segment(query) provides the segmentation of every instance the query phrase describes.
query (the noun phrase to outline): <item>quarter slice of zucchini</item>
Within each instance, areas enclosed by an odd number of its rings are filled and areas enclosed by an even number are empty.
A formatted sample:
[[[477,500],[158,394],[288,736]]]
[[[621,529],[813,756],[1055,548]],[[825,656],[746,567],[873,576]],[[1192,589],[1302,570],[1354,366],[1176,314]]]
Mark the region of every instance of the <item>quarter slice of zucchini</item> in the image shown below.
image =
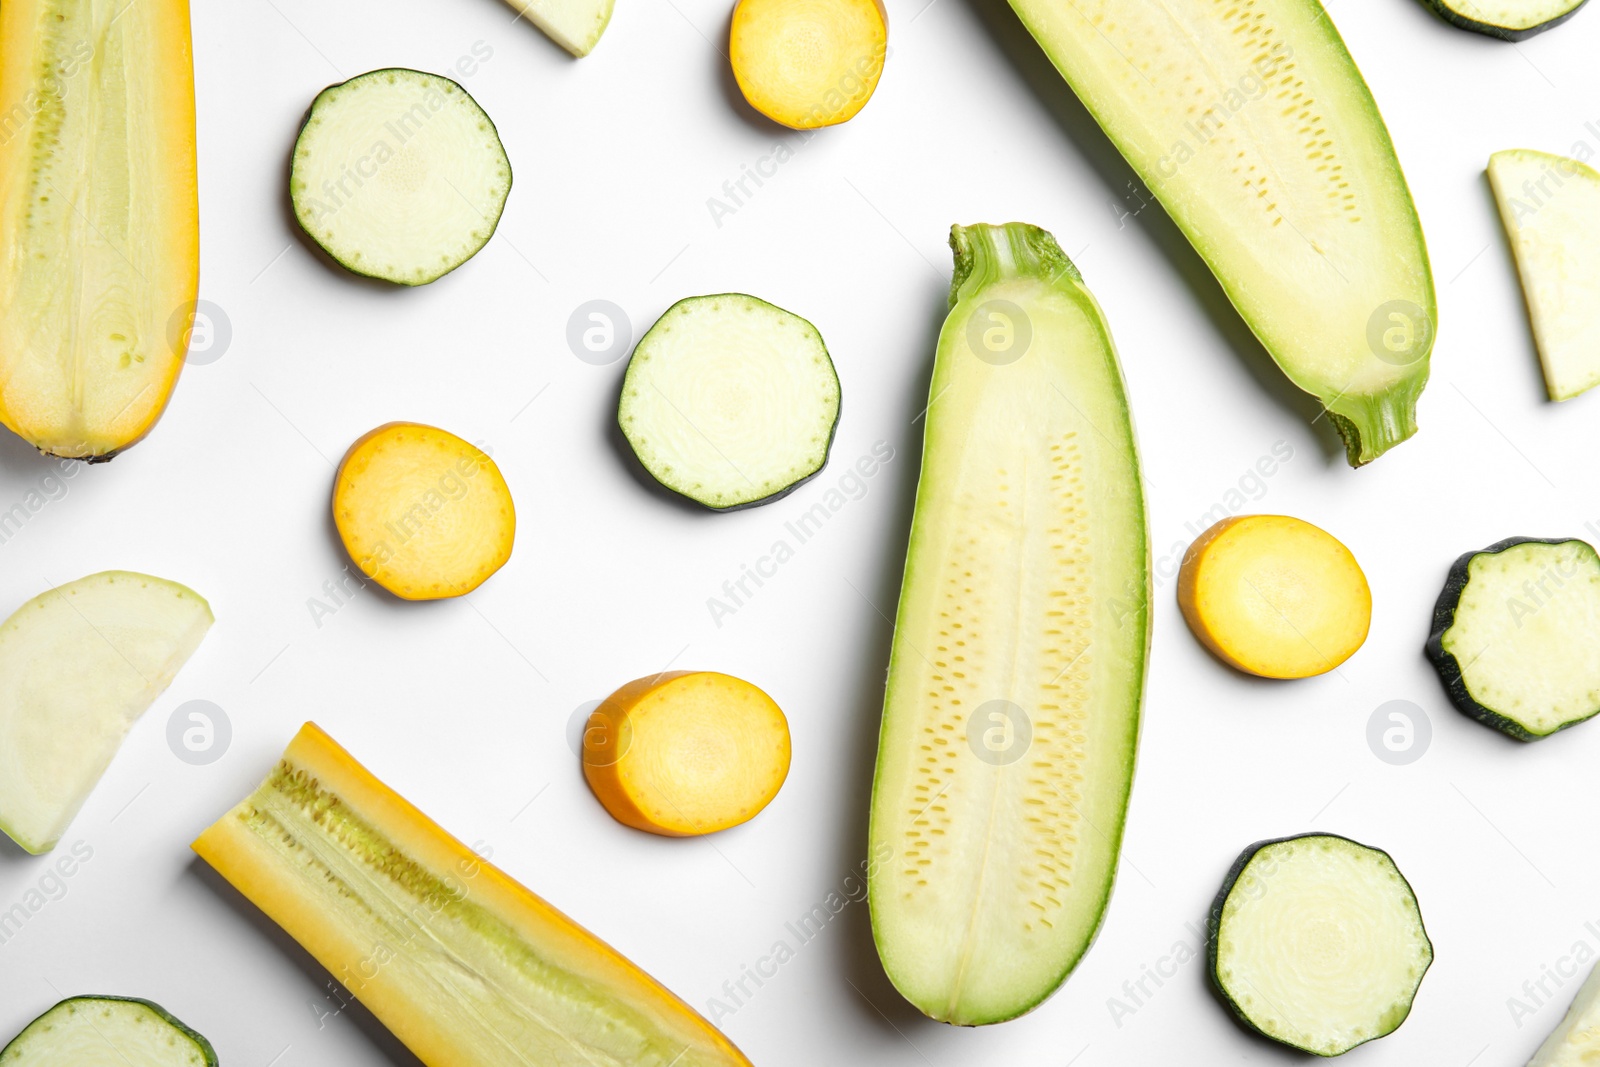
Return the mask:
[[[1577,539],[1546,540],[1517,537],[1459,557],[1452,566],[1436,606],[1426,650],[1457,709],[1520,740],[1534,741],[1592,717],[1600,710],[1600,574],[1600,558],[1589,544]]]
[[[488,242],[498,223],[512,180],[511,168],[492,120],[459,84],[442,76],[401,68],[375,70],[324,89],[312,103],[295,145],[290,182],[294,211],[303,230],[335,260],[353,272],[409,286],[431,282],[461,265]]]
[[[65,999],[37,1018],[0,1051],[0,1067],[217,1067],[219,1061],[211,1044],[158,1005],[143,999],[87,995]]]
[[[1424,0],[1428,7],[1446,21],[1458,27],[1509,41],[1519,41],[1559,25],[1573,16],[1587,0]]]
[[[840,385],[831,359],[818,331],[805,319],[757,298],[739,293],[685,298],[669,308],[636,345],[624,377],[617,415],[619,426],[643,466],[660,484],[711,509],[729,510],[777,500],[820,471],[825,464],[840,412]]]
[[[1520,149],[1497,152],[1490,158],[1487,171],[1514,256],[1550,400],[1561,401],[1577,396],[1600,383],[1600,247],[1600,174],[1578,161],[1549,153]]]
[[[1434,955],[1413,890],[1387,853],[1336,835],[1308,834],[1254,843],[1243,851],[1231,869],[1210,910],[1210,975],[1227,1004],[1247,1027],[1271,1039],[1319,1056],[1334,1056],[1393,1032],[1405,1019]]]
[[[1587,1067],[1600,1062],[1600,966],[1596,966],[1591,972],[1579,990],[1563,1019],[1536,1052],[1526,1067]]]

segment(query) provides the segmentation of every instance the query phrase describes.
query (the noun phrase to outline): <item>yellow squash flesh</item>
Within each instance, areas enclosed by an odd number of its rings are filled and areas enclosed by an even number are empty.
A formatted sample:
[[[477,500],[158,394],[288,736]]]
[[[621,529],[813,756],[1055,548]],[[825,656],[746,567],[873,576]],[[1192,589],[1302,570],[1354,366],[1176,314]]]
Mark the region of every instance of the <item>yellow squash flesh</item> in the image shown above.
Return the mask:
[[[198,218],[192,61],[187,0],[9,0],[0,7],[0,308],[0,421],[41,451],[65,457],[105,458],[140,439],[160,417],[181,368],[195,307],[198,279]]]
[[[638,967],[462,844],[372,775],[314,724],[306,723],[262,786],[195,840],[194,850],[306,949],[429,1067],[749,1067],[748,1061],[722,1034]]]

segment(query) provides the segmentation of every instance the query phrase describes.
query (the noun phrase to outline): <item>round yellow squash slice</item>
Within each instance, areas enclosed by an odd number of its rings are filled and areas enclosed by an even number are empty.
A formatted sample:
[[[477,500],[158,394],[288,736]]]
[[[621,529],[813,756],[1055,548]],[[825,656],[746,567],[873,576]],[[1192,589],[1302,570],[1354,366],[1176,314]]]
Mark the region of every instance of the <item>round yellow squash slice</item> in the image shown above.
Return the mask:
[[[751,819],[775,797],[786,777],[792,752],[785,714],[764,691],[741,679],[714,672],[673,671],[629,682],[610,696],[590,715],[583,742],[584,774],[592,790],[611,815],[628,826],[666,836],[695,836],[729,828]]]
[[[338,468],[333,497],[334,520],[345,548],[363,574],[397,596],[412,601],[461,596],[474,590],[509,559],[514,538],[515,514],[510,492],[494,461],[479,448],[446,431],[417,423],[393,422],[374,429],[354,442]]]
[[[1366,639],[1371,615],[1371,594],[1363,572],[1350,551],[1334,537],[1310,523],[1287,516],[1253,515],[1229,518],[1210,527],[1187,551],[1181,568],[1178,592],[1179,605],[1194,635],[1220,659],[1239,670],[1269,678],[1302,678],[1330,672],[1351,656]]]
[[[772,120],[795,129],[811,129],[843,123],[860,111],[875,91],[887,52],[887,17],[880,0],[739,0],[732,18],[729,55],[737,83],[750,105]]]

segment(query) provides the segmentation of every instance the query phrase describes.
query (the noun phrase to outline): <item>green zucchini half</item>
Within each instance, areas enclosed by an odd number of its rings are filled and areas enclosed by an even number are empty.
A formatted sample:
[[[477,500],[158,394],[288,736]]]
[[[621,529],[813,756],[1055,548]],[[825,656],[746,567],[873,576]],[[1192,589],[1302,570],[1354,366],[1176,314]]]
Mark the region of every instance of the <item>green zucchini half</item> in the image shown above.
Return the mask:
[[[1212,905],[1209,923],[1209,969],[1213,984],[1244,1026],[1277,1042],[1320,1056],[1334,1056],[1393,1032],[1406,1018],[1434,955],[1413,890],[1387,853],[1333,834],[1311,833],[1253,843],[1236,859]]]
[[[99,995],[82,995],[63,1000],[33,1021],[0,1051],[0,1067],[219,1067],[216,1052],[206,1038],[150,1000]]]
[[[1512,42],[1523,40],[1557,26],[1571,18],[1587,0],[1424,0],[1425,4],[1444,20],[1457,27]]]
[[[1514,537],[1459,557],[1452,566],[1435,607],[1431,632],[1425,648],[1457,710],[1520,740],[1534,741],[1600,714],[1600,626],[1600,556],[1582,540]]]

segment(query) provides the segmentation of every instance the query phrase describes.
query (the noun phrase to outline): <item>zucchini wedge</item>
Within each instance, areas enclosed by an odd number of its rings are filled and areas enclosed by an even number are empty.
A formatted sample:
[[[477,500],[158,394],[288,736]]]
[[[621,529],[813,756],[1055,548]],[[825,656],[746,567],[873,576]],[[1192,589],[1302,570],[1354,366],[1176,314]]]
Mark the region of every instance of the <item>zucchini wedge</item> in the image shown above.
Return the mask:
[[[1249,3],[1183,0],[1131,4],[1117,0],[1010,0],[1024,25],[1210,267],[1247,324],[1294,384],[1318,398],[1342,436],[1352,466],[1368,462],[1415,433],[1415,403],[1426,382],[1437,317],[1433,284],[1420,224],[1383,120],[1340,36],[1319,0],[1253,0]]]
[[[1527,1067],[1588,1067],[1600,1061],[1600,965],[1592,968],[1562,1020],[1537,1050]]]
[[[0,421],[36,448],[61,457],[104,460],[143,437],[161,415],[183,364],[196,303],[199,255],[194,102],[188,0],[141,0],[134,4],[84,0],[9,0],[0,7],[0,97],[10,109],[0,116],[0,325]]]
[[[1235,862],[1213,904],[1209,922],[1209,974],[1227,1004],[1246,1027],[1266,1037],[1319,1056],[1335,1056],[1395,1031],[1405,1020],[1434,955],[1414,893],[1387,853],[1332,834],[1313,833],[1254,843]]]
[[[211,627],[214,618],[207,602],[187,586],[147,575],[114,571],[91,575],[49,590],[24,604],[0,626],[0,676],[8,680],[0,690],[0,829],[27,851],[36,855],[53,849],[117,753],[128,731],[176,676]]]
[[[1519,740],[1535,741],[1593,717],[1600,707],[1600,569],[1600,558],[1589,544],[1577,539],[1550,540],[1516,537],[1459,557],[1451,568],[1435,608],[1426,650],[1456,709]]]
[[[317,726],[306,723],[260,788],[198,837],[193,850],[312,954],[428,1067],[540,1064],[544,1067],[617,1067],[636,1064],[663,1067],[750,1067],[743,1055],[709,1023],[629,961],[459,842],[363,768]]]
[[[613,12],[614,0],[508,0],[509,4],[550,38],[573,56],[580,58],[588,55],[598,43],[609,23]]]
[[[63,1000],[32,1022],[0,1051],[0,1067],[219,1067],[215,1050],[205,1038],[153,1002],[140,999],[86,994]]]
[[[1457,27],[1513,42],[1520,41],[1557,26],[1571,18],[1587,0],[1424,0],[1425,4],[1444,20]]]
[[[1550,400],[1569,400],[1600,383],[1600,174],[1575,159],[1519,148],[1495,153],[1490,159],[1487,171],[1514,257]]]
[[[1101,926],[1113,884],[1135,759],[1149,640],[1150,563],[1140,465],[1120,367],[1100,308],[1050,234],[1031,225],[954,227],[951,309],[940,334],[927,412],[923,459],[891,655],[871,806],[870,854],[894,857],[869,872],[869,899],[875,940],[887,974],[906,999],[935,1020],[970,1026],[1005,1021],[1036,1007],[1064,982]]]

